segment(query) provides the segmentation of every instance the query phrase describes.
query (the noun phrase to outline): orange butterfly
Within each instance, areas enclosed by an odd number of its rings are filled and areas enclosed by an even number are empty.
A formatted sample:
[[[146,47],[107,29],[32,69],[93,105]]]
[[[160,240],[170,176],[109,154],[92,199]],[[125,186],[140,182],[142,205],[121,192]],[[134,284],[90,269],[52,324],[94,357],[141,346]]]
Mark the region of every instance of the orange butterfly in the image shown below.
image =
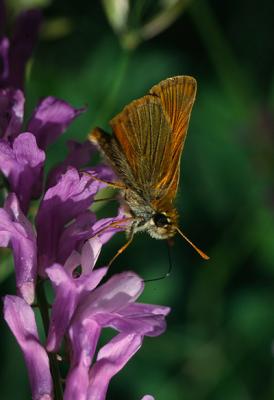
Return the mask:
[[[166,239],[174,236],[177,232],[186,239],[199,254],[205,259],[210,258],[194,245],[182,232],[178,226],[178,213],[174,205],[176,195],[178,187],[180,171],[180,159],[187,132],[190,116],[196,93],[196,80],[189,76],[176,76],[165,80],[154,86],[147,95],[130,103],[114,118],[110,122],[114,135],[110,135],[99,128],[95,128],[89,136],[90,141],[97,145],[119,178],[119,182],[113,184],[121,190],[130,216],[130,220],[128,232],[129,240],[118,253],[115,257],[125,249],[132,240],[135,233],[139,231],[146,231],[155,239]]]

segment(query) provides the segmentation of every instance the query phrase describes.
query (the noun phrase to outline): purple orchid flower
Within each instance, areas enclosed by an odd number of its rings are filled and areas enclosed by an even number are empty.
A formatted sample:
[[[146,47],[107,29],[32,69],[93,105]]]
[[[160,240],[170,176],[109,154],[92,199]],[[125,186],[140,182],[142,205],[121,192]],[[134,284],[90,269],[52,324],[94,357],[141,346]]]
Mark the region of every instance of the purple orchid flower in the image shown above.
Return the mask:
[[[73,357],[69,374],[68,374],[64,399],[69,400],[75,398],[86,398],[96,400],[101,400],[105,399],[110,379],[121,370],[132,356],[138,351],[141,346],[144,336],[157,336],[165,330],[165,316],[169,313],[169,308],[135,303],[136,298],[140,295],[143,289],[143,281],[136,274],[125,272],[114,276],[107,282],[96,289],[88,295],[81,301],[72,321],[69,333]],[[96,345],[103,327],[111,327],[120,332],[111,341],[101,348],[95,360],[93,361]],[[80,381],[82,387],[76,385]]]
[[[0,247],[9,247],[13,254],[18,296],[5,296],[4,301],[4,317],[17,340],[25,358],[34,400],[53,400],[53,383],[49,363],[48,353],[59,351],[64,338],[69,346],[70,364],[65,386],[64,400],[105,400],[111,378],[118,373],[140,348],[145,336],[157,336],[164,332],[166,327],[165,318],[170,311],[168,307],[138,303],[137,299],[144,289],[144,281],[133,272],[122,272],[101,283],[108,271],[108,267],[94,268],[102,247],[115,233],[126,229],[128,220],[124,210],[120,209],[117,216],[98,220],[90,208],[99,190],[105,186],[103,182],[117,179],[108,166],[100,165],[81,173],[76,170],[87,164],[95,148],[89,143],[69,143],[69,156],[49,174],[45,190],[43,183],[43,173],[46,149],[64,132],[71,122],[85,110],[74,108],[66,102],[50,96],[39,102],[27,124],[23,126],[25,97],[23,91],[26,64],[31,55],[37,36],[41,18],[40,10],[32,10],[22,13],[16,21],[14,34],[10,40],[4,34],[5,11],[2,0],[0,0],[0,170],[8,181],[11,192],[7,197],[4,206],[0,211]],[[45,347],[40,341],[33,311],[31,307],[35,297],[37,275],[41,281],[49,279],[55,294],[49,318],[49,327]],[[35,220],[35,229],[26,216],[32,199],[42,196]],[[99,338],[104,328],[113,328],[117,333],[111,340],[100,348],[96,356]],[[141,400],[155,400],[151,395],[145,395]]]
[[[140,349],[144,336],[157,336],[165,331],[165,318],[171,309],[162,306],[138,303],[136,301],[144,289],[144,281],[133,272],[124,272],[113,276],[105,283],[99,286],[100,282],[107,272],[107,268],[93,269],[102,247],[102,242],[100,237],[95,236],[83,246],[81,253],[74,251],[64,265],[54,264],[46,270],[56,294],[52,309],[47,345],[47,351],[57,351],[60,347],[61,341],[65,336],[69,337],[71,360],[70,369],[66,380],[64,400],[80,399],[104,400],[111,378],[119,372],[133,355]],[[49,369],[47,354],[38,337],[33,311],[24,300],[14,296],[5,296],[5,318],[16,338],[24,354],[30,377],[33,399],[51,399],[52,384]],[[95,360],[95,353],[101,332],[104,327],[111,327],[119,333],[100,349]],[[81,265],[81,275],[75,274],[75,269]],[[147,395],[142,400],[154,399]]]

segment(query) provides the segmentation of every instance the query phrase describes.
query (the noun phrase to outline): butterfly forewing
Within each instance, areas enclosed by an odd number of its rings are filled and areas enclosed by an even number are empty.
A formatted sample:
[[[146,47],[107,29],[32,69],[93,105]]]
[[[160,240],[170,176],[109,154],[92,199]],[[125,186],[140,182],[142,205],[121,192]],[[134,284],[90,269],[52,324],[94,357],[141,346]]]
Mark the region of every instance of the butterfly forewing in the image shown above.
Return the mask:
[[[131,103],[110,122],[113,130],[114,136],[120,147],[134,176],[134,186],[150,194],[149,198],[155,198],[155,193],[165,201],[167,196],[171,203],[176,194],[178,185],[180,157],[187,131],[190,116],[196,93],[196,82],[194,78],[186,76],[178,76],[161,82],[153,87],[148,95]]]

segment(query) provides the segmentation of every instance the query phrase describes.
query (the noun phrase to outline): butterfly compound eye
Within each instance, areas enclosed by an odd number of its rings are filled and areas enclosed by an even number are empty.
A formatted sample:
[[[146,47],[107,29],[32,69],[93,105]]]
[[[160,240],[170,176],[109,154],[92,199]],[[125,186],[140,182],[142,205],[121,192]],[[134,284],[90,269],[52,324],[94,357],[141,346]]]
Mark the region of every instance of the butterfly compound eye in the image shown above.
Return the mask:
[[[154,222],[157,227],[164,227],[169,224],[169,221],[166,215],[161,213],[158,213],[153,216],[153,220]]]

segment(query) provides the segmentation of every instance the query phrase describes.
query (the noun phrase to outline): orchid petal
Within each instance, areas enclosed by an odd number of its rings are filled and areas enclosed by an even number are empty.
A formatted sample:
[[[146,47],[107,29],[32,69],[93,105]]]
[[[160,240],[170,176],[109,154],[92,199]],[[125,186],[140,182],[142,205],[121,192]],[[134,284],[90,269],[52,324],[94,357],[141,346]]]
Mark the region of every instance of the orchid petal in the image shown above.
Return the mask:
[[[6,296],[4,299],[4,317],[11,330],[16,338],[19,345],[23,353],[27,367],[32,391],[32,397],[34,400],[49,399],[49,400],[53,399],[52,394],[52,380],[50,371],[48,355],[42,345],[40,344],[33,309],[22,299],[15,296]]]
[[[15,139],[12,147],[5,141],[0,141],[0,169],[9,181],[12,191],[15,192],[20,202],[21,207],[24,212],[27,212],[31,198],[37,197],[40,194],[41,190],[43,166],[45,158],[45,153],[37,147],[35,138],[29,131],[21,134]]]
[[[83,323],[75,324],[70,328],[69,335],[73,350],[73,357],[72,357],[70,370],[66,382],[66,386],[64,396],[64,400],[87,400],[87,392],[89,384],[89,372],[101,331],[100,327],[92,320],[87,320]]]
[[[76,308],[83,297],[97,286],[107,272],[107,268],[101,268],[94,271],[90,270],[90,273],[79,277],[75,279],[71,273],[70,275],[61,265],[55,264],[45,271],[53,284],[56,296],[53,304],[47,344],[48,351],[57,351],[59,348],[64,335],[74,314]]]
[[[103,347],[99,351],[96,362],[91,369],[90,374],[90,381],[87,398],[89,400],[104,400],[105,398],[109,383],[112,377],[122,369],[128,361],[139,349],[142,343],[142,337],[134,334],[119,334]]]
[[[65,227],[60,237],[57,255],[57,259],[59,263],[64,263],[70,255],[74,249],[80,249],[85,241],[92,236],[94,222],[96,221],[96,217],[94,213],[88,210],[87,210],[82,213],[78,215],[72,223]]]
[[[77,318],[83,319],[90,318],[95,315],[100,313],[117,312],[136,300],[142,292],[144,287],[143,281],[139,276],[132,272],[122,272],[124,273],[117,274],[113,276],[105,283],[86,296],[77,311]]]
[[[64,101],[51,96],[42,99],[34,111],[28,125],[28,130],[32,132],[36,137],[39,148],[45,149],[54,141],[55,141],[57,137],[61,135],[75,118],[85,111],[85,109],[75,109],[68,103]]]
[[[152,312],[141,312],[138,303],[134,303],[129,305],[125,308],[118,312],[114,313],[99,313],[94,316],[95,321],[100,325],[106,327],[111,327],[121,332],[130,333],[135,332],[136,334],[150,336],[157,336],[161,334],[165,331],[166,328],[165,315],[171,310],[167,307],[162,307],[163,311],[160,315]],[[131,311],[127,310],[130,309]]]
[[[16,277],[16,284],[18,291],[25,300],[30,304],[33,302],[34,298],[35,285],[37,269],[37,258],[36,239],[31,224],[20,210],[19,204],[15,194],[10,194],[6,201],[4,209],[0,209],[0,247],[10,247],[13,249],[13,253]]]

